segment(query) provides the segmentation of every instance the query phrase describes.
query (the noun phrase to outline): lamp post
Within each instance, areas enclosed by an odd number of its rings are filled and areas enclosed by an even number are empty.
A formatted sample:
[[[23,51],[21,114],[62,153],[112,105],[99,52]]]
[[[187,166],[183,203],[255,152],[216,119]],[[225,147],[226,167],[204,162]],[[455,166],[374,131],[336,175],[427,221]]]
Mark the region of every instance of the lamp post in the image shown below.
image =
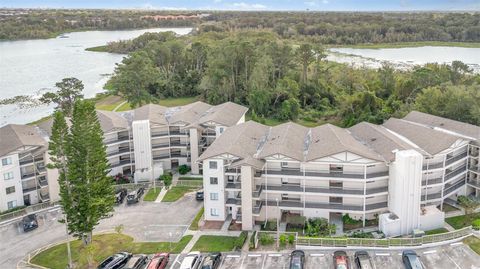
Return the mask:
[[[68,229],[68,219],[65,213],[64,215],[66,230],[67,247],[68,263],[68,267],[69,269],[73,268],[72,257],[71,255],[70,240]]]
[[[280,216],[277,215],[277,249],[279,249],[279,228],[280,220]],[[278,198],[274,199],[276,200],[277,208],[277,209],[280,214],[279,205],[279,200]]]

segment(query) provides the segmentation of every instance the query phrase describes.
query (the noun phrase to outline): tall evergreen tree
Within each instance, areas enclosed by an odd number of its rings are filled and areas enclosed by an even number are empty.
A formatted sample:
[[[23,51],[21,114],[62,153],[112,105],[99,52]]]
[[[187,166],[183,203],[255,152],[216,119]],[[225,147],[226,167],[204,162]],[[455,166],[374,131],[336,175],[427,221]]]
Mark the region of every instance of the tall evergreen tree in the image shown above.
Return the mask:
[[[52,132],[52,140],[50,144],[50,151],[53,157],[54,163],[60,171],[60,196],[60,202],[68,221],[68,227],[69,233],[83,240],[85,246],[91,242],[93,229],[98,224],[99,220],[113,210],[114,192],[111,182],[111,178],[108,176],[109,166],[103,141],[103,133],[100,126],[93,102],[78,100],[74,105],[69,135],[65,137],[66,129],[66,121],[60,119],[62,114],[57,111]],[[62,151],[66,159],[66,166],[61,166]]]

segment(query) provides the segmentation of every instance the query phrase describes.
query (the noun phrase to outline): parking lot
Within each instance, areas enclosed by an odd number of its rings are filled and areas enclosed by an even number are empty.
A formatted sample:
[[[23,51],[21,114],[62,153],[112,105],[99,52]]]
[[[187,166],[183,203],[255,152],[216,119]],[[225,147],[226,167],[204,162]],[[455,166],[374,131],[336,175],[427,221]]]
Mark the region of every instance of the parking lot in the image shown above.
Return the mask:
[[[480,269],[480,256],[475,253],[467,246],[462,243],[456,243],[448,245],[434,248],[416,249],[421,261],[426,269]],[[288,268],[289,264],[289,253],[252,253],[227,253],[223,254],[222,261],[219,268],[224,269],[277,269]],[[386,250],[384,251],[368,251],[375,268],[401,269],[405,268],[402,262],[401,250]],[[333,251],[327,251],[305,250],[306,257],[305,264],[305,269],[333,269]],[[179,268],[184,255],[180,255],[177,260],[173,257],[170,262],[169,269],[175,269]],[[355,268],[352,263],[355,250],[347,250],[350,264],[350,268]]]

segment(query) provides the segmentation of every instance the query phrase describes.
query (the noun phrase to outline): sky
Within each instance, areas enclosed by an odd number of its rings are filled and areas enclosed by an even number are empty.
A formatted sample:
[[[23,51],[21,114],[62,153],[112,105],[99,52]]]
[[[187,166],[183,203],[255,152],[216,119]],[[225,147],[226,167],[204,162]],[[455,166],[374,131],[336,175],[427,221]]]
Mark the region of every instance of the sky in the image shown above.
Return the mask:
[[[306,10],[333,11],[402,11],[435,10],[446,11],[457,10],[480,11],[480,0],[200,0],[94,0],[46,0],[42,1],[34,0],[0,0],[0,7],[17,8],[95,8],[128,9],[140,9],[201,10]]]

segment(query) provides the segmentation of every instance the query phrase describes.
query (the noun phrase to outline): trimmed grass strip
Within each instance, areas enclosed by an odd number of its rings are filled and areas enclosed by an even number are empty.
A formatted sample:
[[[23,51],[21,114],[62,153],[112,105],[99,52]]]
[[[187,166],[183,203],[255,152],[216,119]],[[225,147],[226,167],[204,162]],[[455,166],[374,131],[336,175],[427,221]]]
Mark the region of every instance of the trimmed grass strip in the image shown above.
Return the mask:
[[[156,189],[154,188],[149,189],[147,193],[142,200],[152,202],[156,200],[158,196],[162,189],[161,187],[157,187]]]
[[[170,188],[165,195],[162,200],[162,202],[174,202],[178,200],[183,197],[186,193],[194,191],[197,188],[194,188],[186,186],[174,186]]]
[[[199,228],[198,224],[200,219],[202,216],[204,212],[204,207],[202,207],[195,217],[191,224],[189,228],[191,230],[198,230]]]

